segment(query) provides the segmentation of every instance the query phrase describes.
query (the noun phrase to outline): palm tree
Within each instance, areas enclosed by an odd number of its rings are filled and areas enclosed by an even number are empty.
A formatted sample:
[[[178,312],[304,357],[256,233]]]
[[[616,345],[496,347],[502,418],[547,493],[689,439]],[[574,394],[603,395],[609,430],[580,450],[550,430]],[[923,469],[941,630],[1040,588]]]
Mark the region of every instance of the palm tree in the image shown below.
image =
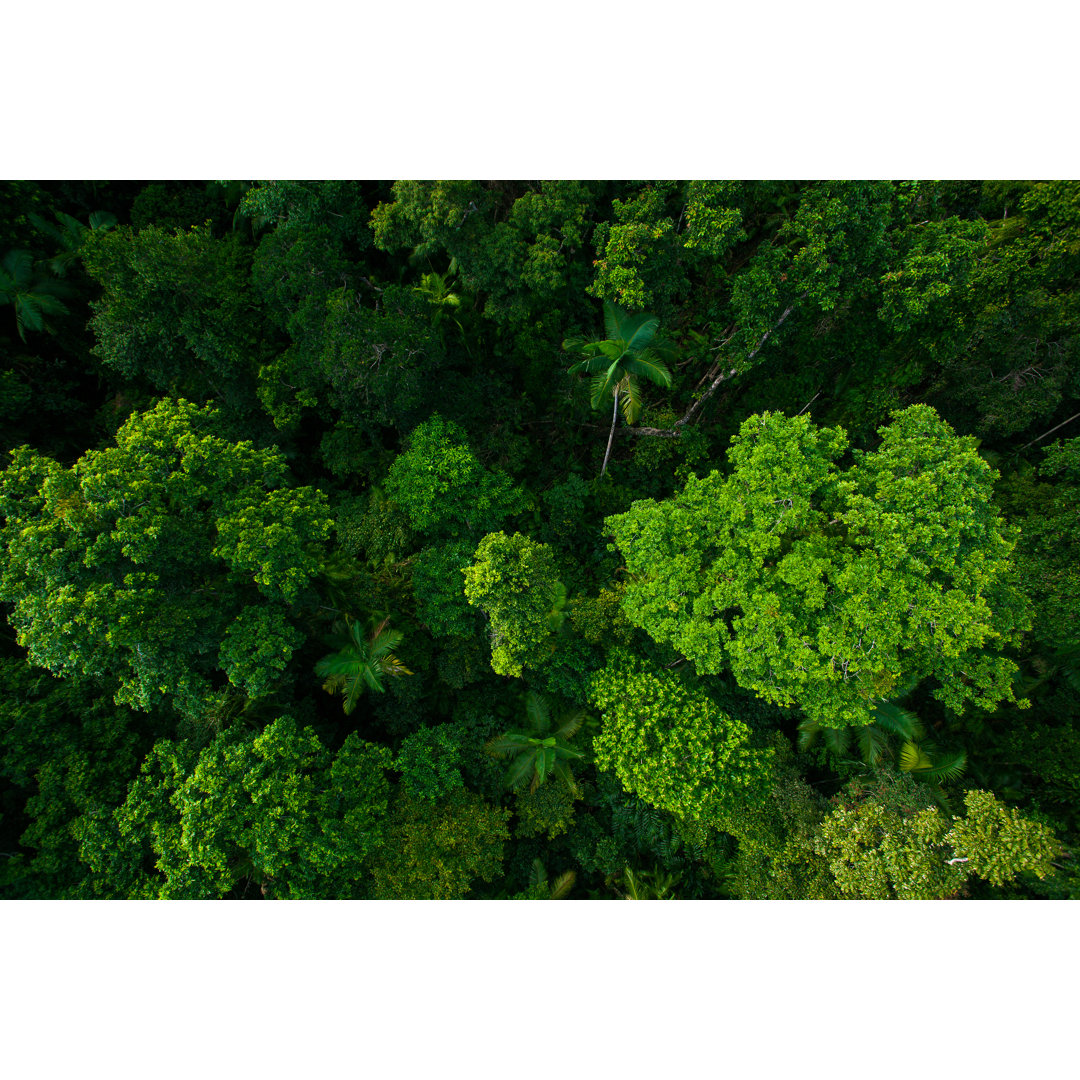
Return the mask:
[[[854,736],[862,762],[872,767],[878,767],[895,756],[890,741],[890,735],[902,740],[898,756],[898,767],[917,779],[939,784],[960,778],[966,767],[966,753],[962,751],[944,752],[926,734],[925,729],[917,715],[898,704],[914,691],[918,680],[909,679],[890,698],[879,703],[873,711],[871,723],[857,729]],[[840,764],[851,763],[849,757],[852,747],[852,728],[827,728],[812,719],[805,719],[799,725],[798,748],[806,751],[820,736],[826,748]]]
[[[585,754],[569,745],[568,741],[581,727],[585,718],[584,710],[577,710],[560,717],[554,731],[548,702],[539,694],[529,690],[524,700],[529,731],[510,731],[489,741],[487,745],[488,752],[497,757],[509,757],[513,759],[506,776],[507,788],[518,789],[528,780],[532,792],[551,775],[558,777],[576,795],[579,789],[566,761],[583,759]]]
[[[388,630],[389,616],[372,629],[370,636],[365,636],[359,623],[346,617],[346,633],[328,641],[337,651],[321,659],[315,666],[315,673],[326,680],[322,688],[331,693],[341,691],[344,695],[343,709],[346,714],[351,714],[365,688],[385,693],[384,678],[413,674],[393,653],[403,638],[402,631]]]
[[[567,898],[576,881],[576,874],[575,870],[569,870],[558,876],[553,882],[549,882],[547,872],[540,858],[535,858],[529,876],[529,887],[545,894],[536,898],[541,899],[559,900]]]
[[[658,385],[671,386],[671,374],[664,361],[673,358],[674,352],[670,345],[655,336],[660,320],[655,316],[643,313],[631,315],[617,305],[604,301],[604,313],[606,340],[571,338],[564,341],[563,350],[580,353],[582,358],[569,369],[570,374],[587,374],[592,376],[591,407],[598,410],[610,394],[613,399],[612,423],[601,473],[605,474],[618,415],[621,407],[626,423],[633,424],[637,420],[641,407],[639,379],[644,378]]]
[[[87,236],[93,232],[104,232],[116,225],[116,216],[107,211],[96,210],[89,215],[89,225],[84,225],[71,215],[58,211],[53,212],[57,221],[55,225],[46,221],[38,215],[30,213],[29,218],[38,230],[49,237],[59,249],[58,254],[48,261],[49,271],[60,278],[66,277],[68,270],[81,258],[81,250]]]
[[[22,342],[26,342],[25,329],[40,331],[49,329],[45,316],[66,314],[69,310],[60,297],[71,295],[72,290],[65,283],[47,278],[34,272],[32,255],[25,251],[12,250],[8,252],[0,263],[0,305],[10,303],[14,305],[17,329]]]

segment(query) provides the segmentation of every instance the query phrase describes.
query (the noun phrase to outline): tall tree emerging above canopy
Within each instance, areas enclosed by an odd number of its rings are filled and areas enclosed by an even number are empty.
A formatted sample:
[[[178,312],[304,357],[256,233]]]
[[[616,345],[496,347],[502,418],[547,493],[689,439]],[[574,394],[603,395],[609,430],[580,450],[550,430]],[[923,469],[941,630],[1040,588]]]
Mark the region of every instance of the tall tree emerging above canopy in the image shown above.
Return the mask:
[[[322,564],[323,545],[332,525],[322,494],[308,488],[288,489],[285,461],[276,448],[257,450],[248,442],[234,444],[214,433],[217,410],[165,399],[147,413],[135,414],[117,431],[116,446],[89,452],[69,469],[24,447],[12,452],[12,462],[0,478],[3,556],[0,566],[0,598],[15,605],[10,619],[32,662],[61,675],[79,672],[119,679],[118,701],[146,711],[168,698],[187,716],[206,709],[206,696],[229,681],[246,693],[262,694],[276,679],[303,638],[289,614]]]
[[[1029,627],[1027,608],[1010,561],[1016,537],[1003,523],[992,500],[993,470],[976,453],[974,439],[958,437],[927,405],[895,412],[893,424],[878,430],[884,441],[874,453],[853,452],[854,463],[844,471],[837,465],[848,443],[841,428],[816,428],[807,418],[766,413],[749,418],[731,442],[731,476],[691,477],[683,491],[665,502],[643,501],[606,521],[632,576],[623,601],[627,616],[659,642],[670,642],[707,674],[729,666],[739,683],[778,705],[797,705],[824,726],[869,724],[875,707],[903,678],[936,679],[935,696],[958,713],[966,700],[986,709],[1013,697],[1010,680],[1017,667],[994,650],[1013,642]]]

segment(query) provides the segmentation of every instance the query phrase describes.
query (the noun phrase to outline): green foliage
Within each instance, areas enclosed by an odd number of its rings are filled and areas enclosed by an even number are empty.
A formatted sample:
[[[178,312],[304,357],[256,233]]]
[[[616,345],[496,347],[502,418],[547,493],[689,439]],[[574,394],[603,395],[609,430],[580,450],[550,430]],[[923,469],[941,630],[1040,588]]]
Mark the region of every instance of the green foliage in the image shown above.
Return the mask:
[[[934,695],[958,712],[967,699],[984,708],[1014,697],[1010,682],[1016,664],[990,650],[1015,641],[1029,623],[1009,558],[1016,538],[997,515],[992,500],[992,469],[976,454],[972,440],[960,438],[925,405],[896,413],[877,452],[854,452],[854,464],[844,473],[836,465],[847,443],[840,429],[818,429],[806,418],[761,414],[746,421],[730,449],[731,476],[691,477],[683,491],[666,502],[645,501],[606,522],[631,572],[623,608],[632,622],[693,660],[700,672],[718,672],[729,666],[739,683],[778,705],[797,704],[823,727],[870,723],[874,706],[903,679],[933,676],[941,682]]]
[[[261,358],[263,334],[249,286],[250,256],[235,236],[215,240],[206,227],[172,233],[152,225],[137,233],[126,227],[89,233],[83,245],[83,258],[87,271],[102,287],[102,296],[91,304],[94,313],[91,325],[98,341],[93,351],[107,366],[126,377],[141,377],[157,390],[202,401],[212,398],[244,414],[253,406],[254,373]]]
[[[433,727],[423,727],[409,735],[403,742],[394,760],[394,766],[401,774],[401,791],[406,797],[415,800],[434,802],[443,797],[464,790],[464,784],[458,765],[460,750],[457,728],[451,724],[443,724]]]
[[[81,855],[97,879],[96,888],[113,895],[195,899],[222,897],[253,884],[268,898],[348,898],[363,895],[365,870],[381,844],[390,788],[384,772],[391,764],[390,752],[351,735],[333,756],[310,728],[301,728],[284,716],[256,735],[224,732],[196,757],[189,748],[165,740],[156,744],[123,805],[114,813],[116,845],[112,854],[95,848],[101,829],[83,830]],[[145,852],[154,861],[154,871],[146,870]]]
[[[27,329],[39,332],[52,330],[46,318],[69,313],[64,299],[70,297],[71,291],[65,283],[34,271],[32,255],[25,251],[9,251],[0,262],[0,306],[10,304],[14,305],[15,323],[20,339],[25,342]]]
[[[390,620],[388,616],[367,633],[361,623],[354,619],[346,619],[345,632],[330,638],[327,643],[336,651],[320,659],[315,666],[315,674],[326,680],[322,688],[330,693],[342,692],[343,697],[343,709],[346,715],[352,713],[362,693],[368,689],[384,694],[386,688],[384,680],[413,674],[393,653],[403,640],[403,632],[387,628]]]
[[[473,564],[464,569],[465,595],[470,604],[481,609],[491,620],[492,668],[497,674],[520,677],[525,663],[533,661],[538,653],[547,643],[551,633],[549,617],[560,595],[561,586],[551,549],[516,532],[512,537],[498,531],[483,537],[475,552]]]
[[[29,854],[9,854],[6,875],[9,895],[32,900],[75,896],[84,875],[71,828],[80,817],[123,801],[130,778],[137,772],[140,756],[137,718],[127,709],[113,705],[90,680],[59,680],[15,657],[0,660],[0,682],[4,697],[0,730],[0,778],[27,793],[24,812],[29,823],[18,842]]]
[[[249,443],[232,443],[215,434],[217,411],[166,399],[146,413],[132,415],[116,435],[116,446],[88,452],[70,469],[24,448],[12,452],[12,462],[0,478],[0,502],[5,550],[0,595],[14,607],[9,618],[33,663],[59,674],[109,675],[119,680],[116,700],[146,711],[167,698],[185,715],[198,715],[209,692],[225,680],[216,674],[220,662],[228,678],[265,693],[301,639],[290,625],[288,605],[296,603],[319,567],[331,523],[321,494],[305,488],[288,488],[284,461],[276,449],[257,450]]]
[[[251,607],[243,610],[228,627],[219,654],[219,664],[231,683],[250,698],[258,698],[270,693],[276,682],[284,672],[291,656],[303,643],[304,635],[289,622],[283,608]]]
[[[527,691],[525,698],[525,710],[529,730],[511,730],[489,741],[486,749],[495,757],[512,759],[506,777],[507,788],[520,789],[528,782],[530,792],[535,792],[549,776],[556,777],[572,794],[579,794],[579,789],[568,762],[585,758],[585,753],[569,745],[569,741],[580,730],[585,718],[583,710],[573,710],[553,720],[549,701],[534,691]]]
[[[1076,503],[1080,497],[1080,181],[232,181],[0,183],[0,410],[11,465],[0,474],[0,598],[16,632],[0,654],[0,893],[9,898],[651,898],[834,899],[846,897],[1073,898],[1080,896],[1080,639]],[[594,471],[595,438],[575,422],[587,400],[604,413],[607,453]],[[598,706],[600,719],[558,714],[578,701]]]
[[[630,654],[616,653],[612,664],[590,677],[590,700],[603,714],[603,729],[593,742],[597,768],[614,771],[623,786],[651,805],[685,818],[714,825],[733,801],[753,801],[762,797],[768,784],[770,751],[751,748],[749,728],[720,710],[701,689],[689,685],[668,669],[650,671]]]
[[[469,791],[445,797],[434,804],[402,794],[395,798],[387,825],[387,840],[381,858],[373,868],[374,884],[373,897],[379,899],[464,899],[478,878],[486,882],[494,881],[502,864],[504,843],[510,838],[507,826],[510,811],[494,808]]]
[[[973,874],[1000,886],[1022,873],[1033,873],[1041,879],[1052,873],[1051,862],[1059,847],[1049,828],[1001,805],[989,791],[969,791],[964,797],[966,816],[947,819],[926,793],[909,780],[882,774],[870,789],[849,784],[845,799],[824,820],[814,849],[828,860],[837,885],[845,897],[868,899],[937,899],[955,896]]]
[[[588,290],[591,295],[629,307],[643,308],[655,300],[668,301],[685,288],[686,278],[679,265],[675,235],[675,224],[668,211],[667,200],[677,188],[673,182],[660,182],[646,186],[627,200],[615,199],[612,204],[615,222],[599,224],[594,236],[597,252],[595,277]]]
[[[423,534],[473,537],[495,530],[508,516],[522,509],[522,494],[505,474],[484,469],[471,450],[461,428],[436,414],[410,434],[407,450],[394,459],[384,489],[404,510],[413,529]]]
[[[520,788],[515,792],[515,811],[518,820],[514,835],[522,838],[545,837],[550,840],[566,833],[573,822],[576,802],[581,797],[579,789],[563,784],[544,784],[532,790]]]
[[[416,557],[412,570],[412,584],[420,615],[428,629],[437,637],[469,638],[479,632],[478,613],[470,607],[465,597],[463,571],[472,563],[473,547],[469,542],[446,542],[439,545],[422,549]]]

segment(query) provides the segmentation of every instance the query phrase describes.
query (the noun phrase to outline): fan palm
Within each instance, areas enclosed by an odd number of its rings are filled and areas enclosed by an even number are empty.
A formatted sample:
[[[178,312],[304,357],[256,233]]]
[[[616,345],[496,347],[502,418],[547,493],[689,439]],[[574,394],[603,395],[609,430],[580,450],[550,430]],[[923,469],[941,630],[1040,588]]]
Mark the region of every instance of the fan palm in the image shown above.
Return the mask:
[[[604,301],[605,340],[573,338],[564,341],[563,350],[580,353],[581,359],[568,370],[572,374],[592,375],[591,405],[594,410],[600,408],[610,395],[613,399],[612,423],[601,473],[605,474],[619,411],[623,413],[626,423],[633,424],[641,413],[640,378],[664,387],[671,386],[671,374],[665,362],[673,357],[674,352],[670,346],[656,336],[660,320],[655,316],[644,313],[631,315],[617,305]]]
[[[551,775],[558,777],[573,792],[577,793],[578,787],[567,761],[584,759],[585,753],[570,746],[568,741],[580,730],[585,718],[584,710],[576,710],[561,717],[556,723],[551,719],[549,703],[539,694],[529,690],[524,701],[529,731],[510,731],[489,741],[487,745],[488,752],[497,757],[508,757],[513,759],[506,776],[507,787],[517,789],[529,782],[529,790],[534,791]]]
[[[45,316],[67,314],[68,308],[60,298],[71,294],[71,289],[65,283],[44,277],[34,272],[32,257],[27,251],[8,251],[0,263],[0,305],[11,303],[15,308],[16,325],[20,338],[26,342],[25,332],[27,328],[36,331],[49,330]]]
[[[898,704],[914,690],[917,680],[909,680],[891,698],[881,702],[875,707],[871,723],[852,732],[851,728],[827,728],[808,718],[799,724],[798,748],[805,751],[820,738],[828,751],[841,763],[850,756],[853,738],[863,762],[876,768],[894,756],[890,743],[890,735],[903,740],[898,755],[898,767],[917,779],[939,783],[958,779],[966,767],[966,753],[962,751],[943,752],[929,739],[917,715]]]
[[[346,715],[351,714],[365,689],[385,692],[384,678],[413,674],[394,654],[393,650],[399,645],[403,637],[402,631],[388,630],[389,616],[372,629],[371,635],[366,635],[358,622],[346,618],[346,633],[332,638],[327,642],[338,650],[322,659],[315,665],[315,673],[326,679],[322,688],[331,693],[342,692],[344,696],[343,708]]]

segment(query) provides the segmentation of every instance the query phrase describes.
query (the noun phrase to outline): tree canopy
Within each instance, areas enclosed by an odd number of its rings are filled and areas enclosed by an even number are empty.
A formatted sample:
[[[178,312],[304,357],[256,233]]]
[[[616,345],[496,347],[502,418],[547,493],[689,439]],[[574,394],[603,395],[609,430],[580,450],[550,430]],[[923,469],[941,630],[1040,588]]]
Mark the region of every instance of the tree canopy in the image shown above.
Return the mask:
[[[13,898],[446,899],[1072,899],[1080,897],[1080,530],[1080,183],[1073,181],[528,180],[0,182],[0,896]]]

